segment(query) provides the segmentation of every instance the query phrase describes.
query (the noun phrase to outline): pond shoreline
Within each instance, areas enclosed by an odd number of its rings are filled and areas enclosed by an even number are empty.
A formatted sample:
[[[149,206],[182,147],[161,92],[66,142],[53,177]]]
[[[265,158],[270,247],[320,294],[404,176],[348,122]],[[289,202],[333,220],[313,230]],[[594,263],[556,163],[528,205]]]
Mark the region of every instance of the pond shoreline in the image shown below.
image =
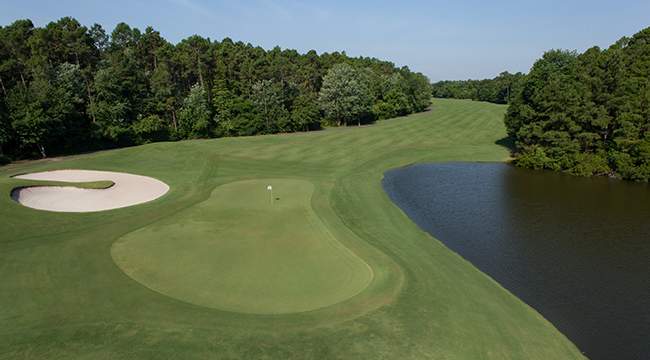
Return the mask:
[[[650,283],[646,278],[650,271],[643,255],[650,252],[650,245],[643,234],[650,233],[650,222],[632,214],[621,214],[625,209],[643,214],[650,214],[650,192],[645,184],[615,181],[605,178],[581,178],[550,171],[539,172],[500,163],[434,163],[413,165],[387,171],[382,182],[386,195],[419,227],[460,255],[543,315],[593,360],[618,358],[641,359],[650,352],[650,346],[642,339],[650,336],[650,324],[642,311],[649,309]],[[632,224],[623,224],[627,218]]]

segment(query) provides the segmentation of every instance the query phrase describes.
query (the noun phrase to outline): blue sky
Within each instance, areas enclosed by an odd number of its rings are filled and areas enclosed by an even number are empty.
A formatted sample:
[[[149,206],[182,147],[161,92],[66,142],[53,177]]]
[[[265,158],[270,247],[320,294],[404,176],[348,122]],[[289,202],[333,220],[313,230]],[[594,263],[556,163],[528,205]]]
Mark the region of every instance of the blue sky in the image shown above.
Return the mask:
[[[110,1],[79,0],[0,0],[0,25],[5,26],[18,19],[30,18],[38,28],[66,16],[72,16],[86,26],[99,23],[110,33],[120,21],[143,30],[150,25],[170,42],[176,44],[181,40],[195,34],[219,41],[226,37],[270,50],[276,46],[298,50],[301,54],[313,49],[320,54],[324,52],[345,51],[350,56],[367,56],[394,62],[398,66],[408,65],[411,70],[427,75],[432,81],[493,78],[503,71],[527,73],[535,60],[541,57],[544,51],[555,48],[583,51],[595,45],[605,48],[624,36],[630,36],[650,25],[650,1],[629,0],[607,1],[600,0],[492,1],[465,0],[449,1],[419,1],[413,0],[391,1],[356,1],[232,0],[117,0]]]

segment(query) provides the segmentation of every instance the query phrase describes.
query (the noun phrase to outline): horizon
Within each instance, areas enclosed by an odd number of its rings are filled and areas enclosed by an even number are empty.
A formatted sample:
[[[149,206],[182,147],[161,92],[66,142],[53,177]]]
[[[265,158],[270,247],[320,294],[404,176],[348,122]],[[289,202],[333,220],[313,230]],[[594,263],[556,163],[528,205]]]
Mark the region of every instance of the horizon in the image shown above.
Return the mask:
[[[550,49],[576,50],[581,53],[594,46],[605,49],[623,37],[629,37],[649,26],[646,15],[650,12],[650,3],[634,0],[612,3],[600,0],[596,2],[578,1],[570,3],[556,1],[537,4],[522,4],[512,1],[486,4],[473,0],[450,3],[413,1],[403,3],[358,1],[354,2],[335,1],[327,4],[281,0],[257,0],[242,4],[228,0],[211,3],[205,0],[166,0],[162,2],[147,0],[128,2],[121,0],[112,3],[69,0],[52,3],[42,0],[27,0],[16,4],[3,4],[4,11],[0,15],[0,26],[4,27],[19,19],[30,19],[36,27],[44,27],[49,23],[70,15],[88,28],[98,22],[109,35],[118,23],[123,22],[142,31],[150,25],[164,38],[174,45],[195,34],[219,42],[226,38],[260,47],[268,51],[278,46],[282,49],[293,49],[303,54],[313,49],[319,54],[338,52],[353,57],[363,56],[392,62],[398,67],[408,66],[411,71],[425,74],[432,83],[447,80],[490,79],[505,71],[528,73],[534,62]],[[421,15],[432,13],[431,20]]]

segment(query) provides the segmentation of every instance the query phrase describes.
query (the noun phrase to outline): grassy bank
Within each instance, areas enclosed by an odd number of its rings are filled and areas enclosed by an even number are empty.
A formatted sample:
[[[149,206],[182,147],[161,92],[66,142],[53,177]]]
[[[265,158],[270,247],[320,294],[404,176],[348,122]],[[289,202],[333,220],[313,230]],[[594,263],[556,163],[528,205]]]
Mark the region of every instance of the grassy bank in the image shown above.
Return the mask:
[[[396,122],[341,131],[157,144],[118,150],[36,167],[31,171],[70,168],[128,172],[158,178],[172,187],[165,196],[146,204],[98,213],[66,214],[31,210],[14,203],[7,195],[13,187],[23,185],[9,173],[0,176],[0,226],[0,358],[89,358],[334,359],[580,359],[580,352],[548,322],[477,269],[418,228],[387,198],[380,185],[383,171],[417,162],[448,161],[500,161],[508,157],[508,150],[496,143],[506,136],[502,121],[505,106],[454,100],[435,100],[430,113]],[[272,180],[295,190],[277,194],[279,206],[288,207],[274,215],[256,199],[271,200],[264,187]],[[223,244],[208,242],[225,237],[241,241],[228,248],[232,256],[219,258]],[[305,287],[271,283],[277,276],[313,285]],[[272,290],[287,285],[282,291],[292,296],[284,303]],[[216,291],[204,282],[211,277],[225,293]],[[270,239],[266,248],[245,241],[256,238],[258,242]],[[218,259],[219,266],[202,267],[209,259]],[[248,301],[247,297],[276,298],[272,301]],[[309,259],[307,255],[320,251],[325,255]],[[245,286],[257,282],[258,293]],[[247,253],[259,260],[245,263]],[[202,287],[202,293],[192,293],[192,287]],[[248,275],[245,270],[257,266],[258,270]],[[312,269],[299,274],[300,266]],[[282,273],[277,264],[289,266]],[[245,187],[253,184],[263,192]],[[296,218],[302,227],[289,223]],[[327,267],[325,278],[317,280]]]

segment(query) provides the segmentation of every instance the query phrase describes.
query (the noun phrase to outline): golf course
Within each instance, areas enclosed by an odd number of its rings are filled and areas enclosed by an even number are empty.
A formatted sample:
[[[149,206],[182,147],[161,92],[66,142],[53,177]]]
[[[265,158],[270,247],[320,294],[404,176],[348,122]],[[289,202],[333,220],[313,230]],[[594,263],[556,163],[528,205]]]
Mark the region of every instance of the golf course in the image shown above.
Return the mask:
[[[39,162],[31,168],[0,166],[0,359],[518,359],[584,359],[579,350],[548,321],[471,264],[420,229],[385,195],[381,183],[384,171],[417,163],[461,161],[499,162],[509,159],[503,116],[508,106],[464,100],[433,99],[431,111],[395,121],[328,131],[150,144],[74,157],[54,162]],[[29,208],[12,200],[12,189],[54,183],[11,177],[15,175],[65,169],[124,173],[157,179],[170,189],[149,202],[103,211],[59,212]],[[93,191],[107,191],[121,185],[118,180],[100,182]]]

